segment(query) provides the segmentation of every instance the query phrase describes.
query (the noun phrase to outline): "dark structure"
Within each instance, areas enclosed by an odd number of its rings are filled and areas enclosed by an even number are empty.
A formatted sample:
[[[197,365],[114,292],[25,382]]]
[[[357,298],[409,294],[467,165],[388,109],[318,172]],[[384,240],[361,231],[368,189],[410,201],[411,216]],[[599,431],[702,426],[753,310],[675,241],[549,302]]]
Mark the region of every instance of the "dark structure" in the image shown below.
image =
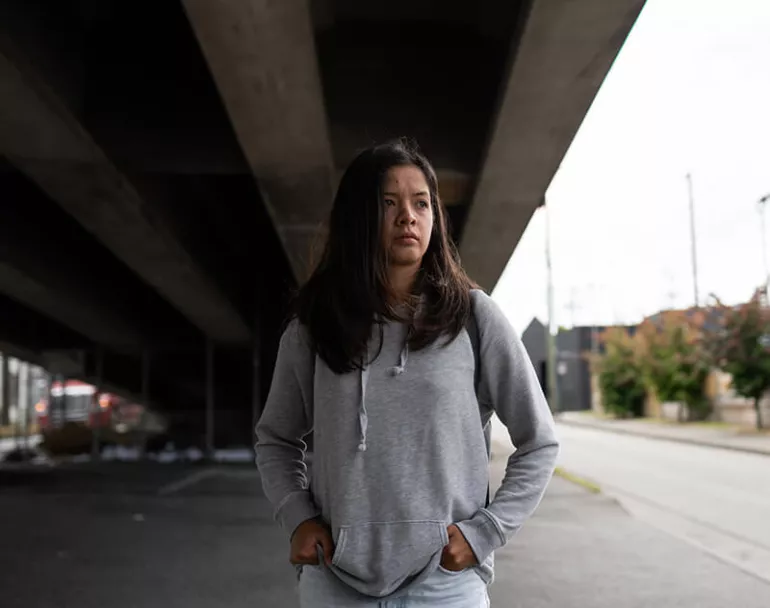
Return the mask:
[[[559,392],[559,406],[562,411],[574,411],[591,409],[591,388],[590,369],[587,355],[595,345],[593,341],[601,328],[576,327],[568,330],[561,329],[556,337],[556,362],[557,388]],[[534,317],[522,335],[522,340],[530,356],[544,392],[548,398],[547,369],[546,326]]]
[[[546,326],[534,317],[522,334],[521,339],[526,348],[537,374],[542,389],[547,398],[548,394],[547,365]]]
[[[643,0],[481,0],[477,1],[231,0],[0,0],[0,351],[149,402],[187,424],[207,428],[209,442],[247,441],[269,380],[290,294],[312,265],[312,250],[320,241],[338,175],[358,149],[390,136],[413,135],[436,165],[465,264],[473,278],[491,290],[522,234],[643,4]]]
[[[568,330],[560,330],[556,337],[557,355],[557,371],[558,387],[560,394],[560,408],[565,411],[590,410],[592,405],[591,392],[591,384],[590,363],[587,357],[591,353],[600,328],[584,327],[575,327]]]
[[[605,326],[578,326],[568,329],[560,329],[556,337],[556,370],[560,410],[565,411],[589,410],[592,406],[591,374],[589,357],[592,352],[604,353],[603,337],[605,332],[613,328]],[[547,372],[546,327],[534,317],[522,335],[522,340],[531,358],[544,391],[548,396],[547,383]],[[634,335],[637,326],[621,326],[630,335]]]

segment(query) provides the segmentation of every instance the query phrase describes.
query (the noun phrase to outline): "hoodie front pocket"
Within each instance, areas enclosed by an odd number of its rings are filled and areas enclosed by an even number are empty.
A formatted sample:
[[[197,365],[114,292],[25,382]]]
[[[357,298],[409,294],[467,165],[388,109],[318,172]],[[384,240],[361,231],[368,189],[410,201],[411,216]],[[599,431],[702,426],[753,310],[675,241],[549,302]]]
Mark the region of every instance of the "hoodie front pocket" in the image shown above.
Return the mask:
[[[467,571],[467,568],[462,570],[456,571],[450,570],[440,565],[438,567],[438,571],[448,576],[459,576],[463,574]]]
[[[341,527],[332,563],[333,570],[341,580],[360,592],[375,597],[381,597],[393,593],[406,581],[424,571],[434,559],[440,559],[440,550],[449,542],[444,521],[422,521],[371,523]]]

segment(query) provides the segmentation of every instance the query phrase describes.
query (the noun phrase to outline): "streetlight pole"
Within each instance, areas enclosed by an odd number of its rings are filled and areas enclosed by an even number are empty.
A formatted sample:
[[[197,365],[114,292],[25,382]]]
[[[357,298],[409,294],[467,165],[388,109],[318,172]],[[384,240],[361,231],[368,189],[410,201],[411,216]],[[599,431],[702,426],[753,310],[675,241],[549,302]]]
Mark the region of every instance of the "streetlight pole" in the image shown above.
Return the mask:
[[[761,225],[762,250],[765,280],[764,285],[764,293],[766,300],[768,297],[768,286],[770,283],[770,271],[768,265],[766,237],[766,233],[765,214],[767,203],[770,199],[770,192],[764,196],[760,198],[758,202],[759,206]]]
[[[547,361],[546,366],[548,399],[553,413],[559,412],[559,399],[556,370],[556,344],[553,330],[554,324],[554,292],[551,255],[550,210],[544,201],[543,210],[545,217],[545,251],[547,275],[547,293],[548,319],[546,327],[546,345]]]
[[[696,235],[694,209],[694,201],[692,183],[692,178],[689,172],[686,177],[687,178],[689,199],[690,224],[692,261],[692,267],[694,294],[694,304],[696,308],[699,306],[699,294],[698,275],[697,258]]]

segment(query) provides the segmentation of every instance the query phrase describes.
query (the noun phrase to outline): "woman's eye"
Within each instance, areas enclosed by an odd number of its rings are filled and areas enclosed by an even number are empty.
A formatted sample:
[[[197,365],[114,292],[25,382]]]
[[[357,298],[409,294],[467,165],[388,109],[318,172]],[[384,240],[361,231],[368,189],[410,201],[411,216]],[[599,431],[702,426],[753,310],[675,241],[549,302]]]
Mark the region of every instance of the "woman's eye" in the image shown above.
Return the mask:
[[[388,206],[395,206],[395,202],[391,199],[385,199],[385,205]]]
[[[418,204],[419,207],[423,208],[427,208],[429,205],[427,201],[419,201]]]

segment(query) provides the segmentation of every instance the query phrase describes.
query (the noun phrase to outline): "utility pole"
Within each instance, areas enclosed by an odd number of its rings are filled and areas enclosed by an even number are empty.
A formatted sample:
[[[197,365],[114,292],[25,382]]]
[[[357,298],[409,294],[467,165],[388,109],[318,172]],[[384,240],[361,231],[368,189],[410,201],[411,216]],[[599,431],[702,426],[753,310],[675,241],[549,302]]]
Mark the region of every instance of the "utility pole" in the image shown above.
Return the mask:
[[[597,287],[593,282],[588,284],[588,288],[590,295],[591,322],[590,327],[590,350],[593,355],[598,354],[598,329],[596,319],[596,291]]]
[[[694,304],[696,308],[699,306],[699,295],[698,276],[697,257],[696,234],[694,208],[694,202],[692,182],[692,177],[690,173],[687,173],[686,177],[688,185],[690,220],[691,246],[692,254],[692,267],[694,294]]]
[[[556,370],[556,362],[557,356],[555,338],[553,330],[554,326],[554,292],[552,268],[551,253],[550,218],[550,211],[544,201],[543,210],[545,217],[545,251],[547,274],[547,291],[548,319],[546,329],[546,343],[547,361],[546,365],[548,398],[553,413],[558,413],[560,409]]]
[[[578,288],[574,286],[570,290],[570,299],[567,305],[567,309],[569,310],[570,314],[570,323],[572,328],[578,327],[576,315],[576,312],[580,310],[581,306],[578,300]]]
[[[758,202],[759,206],[761,225],[762,250],[764,269],[764,275],[765,279],[764,284],[764,292],[766,301],[768,297],[768,287],[770,284],[770,271],[768,265],[766,234],[765,214],[768,201],[770,201],[770,192],[764,196],[760,198]]]

